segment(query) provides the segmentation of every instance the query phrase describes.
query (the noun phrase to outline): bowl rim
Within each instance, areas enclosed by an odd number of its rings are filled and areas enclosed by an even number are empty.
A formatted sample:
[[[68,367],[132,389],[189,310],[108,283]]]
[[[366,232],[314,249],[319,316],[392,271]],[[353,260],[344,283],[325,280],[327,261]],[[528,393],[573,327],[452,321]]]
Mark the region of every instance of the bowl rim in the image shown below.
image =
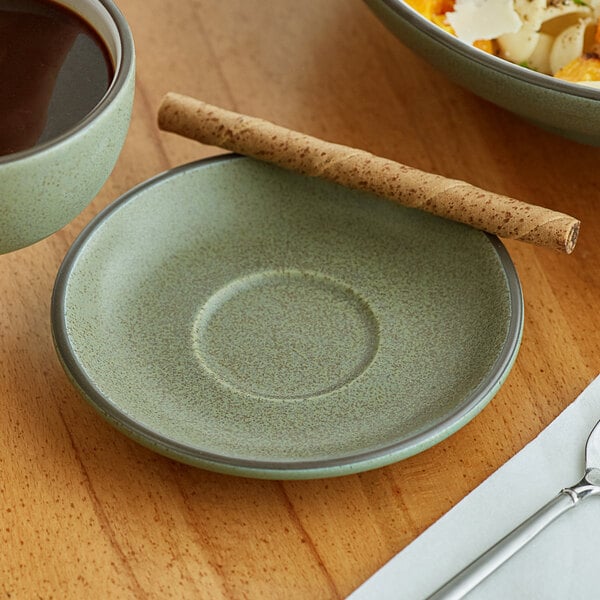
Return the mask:
[[[16,152],[0,156],[0,168],[4,165],[13,163],[40,155],[51,149],[60,145],[75,136],[82,133],[110,107],[126,85],[135,63],[135,47],[132,33],[128,23],[124,16],[113,0],[96,0],[107,12],[116,28],[121,46],[120,61],[115,66],[115,74],[106,93],[91,111],[79,122],[59,135],[41,144],[37,144],[30,148]]]
[[[590,87],[574,82],[565,81],[549,75],[535,71],[488,53],[462,41],[427,19],[403,0],[366,0],[370,3],[380,3],[412,25],[450,50],[481,65],[528,84],[548,89],[549,91],[562,93],[588,100],[600,100],[600,89]]]
[[[112,214],[154,186],[189,172],[216,164],[240,160],[255,160],[233,153],[200,159],[165,171],[135,186],[96,215],[83,229],[67,252],[57,274],[51,301],[51,326],[54,345],[59,359],[70,380],[92,407],[119,430],[148,448],[184,463],[222,473],[267,479],[312,479],[356,473],[391,464],[423,451],[453,434],[478,414],[496,394],[508,376],[516,359],[522,338],[524,319],[524,303],[521,285],[516,268],[504,244],[494,235],[486,234],[498,258],[506,278],[510,305],[510,317],[505,341],[493,365],[479,385],[466,396],[458,408],[433,425],[408,437],[374,450],[366,450],[338,458],[295,461],[284,461],[245,459],[224,456],[199,449],[192,445],[176,441],[128,416],[104,395],[89,378],[70,342],[66,317],[66,291],[71,273],[88,241]]]

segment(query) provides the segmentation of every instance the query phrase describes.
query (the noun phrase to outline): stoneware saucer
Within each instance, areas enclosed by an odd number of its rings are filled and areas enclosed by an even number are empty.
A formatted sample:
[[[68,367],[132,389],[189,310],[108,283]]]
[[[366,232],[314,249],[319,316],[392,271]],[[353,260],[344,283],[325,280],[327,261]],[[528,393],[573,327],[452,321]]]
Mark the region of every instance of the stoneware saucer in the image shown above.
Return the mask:
[[[296,479],[343,475],[387,465],[428,448],[462,427],[490,401],[505,379],[515,359],[522,333],[523,305],[519,280],[507,251],[497,239],[479,231],[371,196],[291,173],[243,157],[229,156],[200,161],[169,171],[133,189],[98,215],[75,241],[58,273],[52,304],[53,333],[58,354],[69,376],[83,395],[106,419],[138,442],[179,461],[220,472],[261,478]]]

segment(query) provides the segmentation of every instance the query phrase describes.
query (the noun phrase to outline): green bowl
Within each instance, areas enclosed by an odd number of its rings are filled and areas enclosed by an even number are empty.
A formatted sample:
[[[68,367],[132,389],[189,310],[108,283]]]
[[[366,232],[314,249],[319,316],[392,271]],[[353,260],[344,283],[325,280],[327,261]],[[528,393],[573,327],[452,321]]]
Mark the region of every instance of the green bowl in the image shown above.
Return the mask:
[[[59,3],[73,10],[89,22],[104,40],[115,65],[115,76],[106,94],[91,112],[80,122],[62,135],[29,149],[0,157],[0,254],[11,252],[33,244],[57,231],[74,219],[95,197],[111,173],[123,146],[130,122],[135,86],[135,50],[131,31],[124,17],[112,0],[58,0]]]
[[[516,357],[523,325],[523,305],[519,281],[510,257],[498,239],[471,228],[330,183],[294,174],[247,158],[231,156],[197,162],[169,171],[135,188],[99,214],[79,236],[65,258],[57,277],[52,304],[53,333],[58,354],[69,376],[86,399],[114,426],[149,448],[186,463],[221,472],[258,478],[297,479],[342,475],[386,465],[426,449],[462,427],[488,403],[504,381]]]
[[[600,90],[554,78],[489,54],[463,42],[426,19],[402,0],[364,0],[375,14],[404,44],[454,81],[483,98],[518,115],[537,126],[575,141],[592,145],[600,145]]]

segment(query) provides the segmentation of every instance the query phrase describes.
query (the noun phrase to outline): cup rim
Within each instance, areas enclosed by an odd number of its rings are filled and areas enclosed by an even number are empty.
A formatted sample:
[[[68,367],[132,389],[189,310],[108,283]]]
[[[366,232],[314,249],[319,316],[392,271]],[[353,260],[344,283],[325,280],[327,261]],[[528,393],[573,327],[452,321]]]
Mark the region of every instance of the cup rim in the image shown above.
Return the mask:
[[[116,27],[121,47],[120,60],[115,66],[115,75],[106,93],[91,111],[78,123],[61,134],[41,144],[35,145],[30,148],[9,154],[0,157],[0,167],[6,164],[17,162],[45,152],[49,149],[59,145],[85,129],[103,113],[110,106],[121,91],[128,78],[134,62],[134,42],[130,28],[124,16],[112,0],[96,0],[108,13]]]

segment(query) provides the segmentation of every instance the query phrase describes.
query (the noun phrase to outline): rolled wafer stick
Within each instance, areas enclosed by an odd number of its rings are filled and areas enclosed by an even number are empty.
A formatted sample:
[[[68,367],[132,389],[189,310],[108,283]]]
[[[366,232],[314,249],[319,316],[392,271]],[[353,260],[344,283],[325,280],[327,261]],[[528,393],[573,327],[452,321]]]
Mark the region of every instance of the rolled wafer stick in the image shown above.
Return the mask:
[[[283,168],[304,174],[329,180],[350,188],[367,191],[409,207],[416,208],[463,223],[499,236],[523,241],[569,253],[574,249],[581,223],[573,217],[478,188],[465,182],[429,173],[356,149],[322,140],[282,127],[261,119],[232,112],[187,96],[170,93],[164,97],[159,109],[158,118],[159,127],[163,130],[277,165]]]

